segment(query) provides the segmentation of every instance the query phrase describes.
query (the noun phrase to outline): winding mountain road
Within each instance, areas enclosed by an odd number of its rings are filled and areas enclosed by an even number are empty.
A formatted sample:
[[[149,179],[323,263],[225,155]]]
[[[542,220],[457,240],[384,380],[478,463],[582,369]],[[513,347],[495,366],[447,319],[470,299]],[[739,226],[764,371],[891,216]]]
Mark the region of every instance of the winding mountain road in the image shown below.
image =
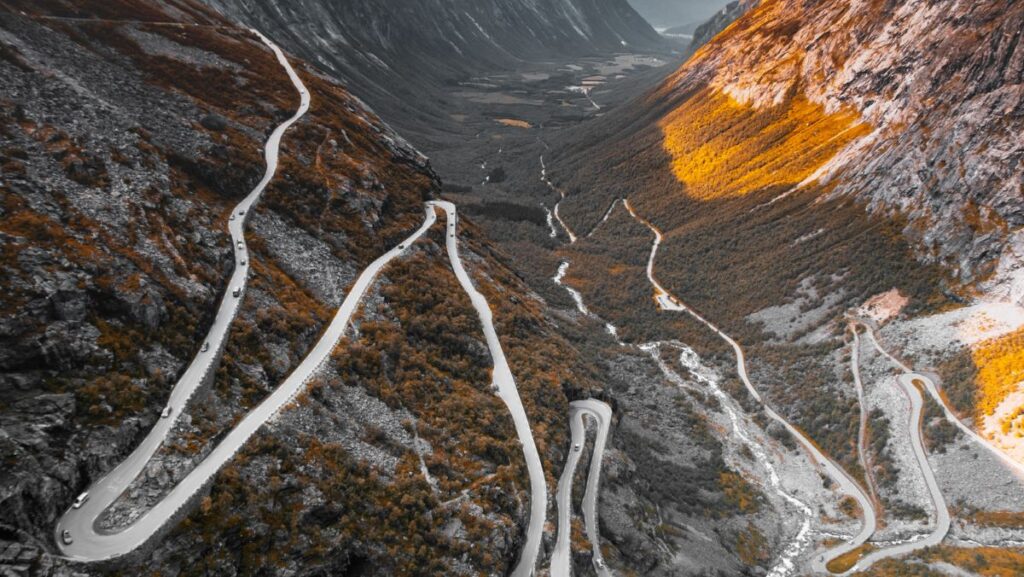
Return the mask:
[[[173,387],[167,405],[171,410],[170,416],[159,419],[141,443],[124,461],[88,488],[89,498],[81,508],[68,510],[58,523],[55,530],[56,542],[66,556],[81,560],[99,560],[121,555],[139,546],[163,524],[164,519],[180,507],[191,494],[170,496],[126,530],[111,535],[98,532],[94,522],[101,514],[141,472],[170,432],[190,398],[212,373],[218,364],[230,326],[238,312],[247,281],[249,269],[244,232],[244,226],[252,208],[276,172],[281,138],[286,130],[306,113],[310,104],[310,95],[281,50],[258,31],[252,30],[274,53],[300,95],[300,105],[293,116],[275,128],[265,144],[264,153],[266,168],[262,179],[252,191],[232,210],[228,225],[235,262],[235,266],[213,323],[206,336],[207,350],[198,353]],[[66,530],[74,541],[67,545],[62,536]],[[236,298],[231,294],[236,288],[241,295]]]
[[[795,569],[795,560],[803,552],[810,538],[810,521],[814,513],[808,506],[785,491],[781,484],[781,480],[766,451],[746,435],[740,423],[740,418],[729,405],[735,402],[712,381],[706,379],[698,373],[694,373],[697,378],[705,383],[718,396],[730,418],[734,431],[752,451],[768,472],[770,485],[784,500],[802,512],[805,518],[798,532],[771,569],[770,577],[779,577],[792,574]],[[637,215],[626,199],[618,198],[613,201],[599,222],[587,234],[588,238],[609,219],[616,206],[620,201],[632,217],[649,227],[655,233],[655,240],[647,265],[648,280],[654,285],[658,305],[667,310],[684,310],[662,287],[653,276],[653,263],[662,238],[660,231]],[[680,362],[687,366],[686,360],[688,348],[673,341],[659,341],[639,345],[639,349],[648,353],[670,381],[684,388],[689,386],[661,360],[657,351],[662,345],[684,349],[680,352]],[[570,261],[562,261],[553,281],[569,292],[581,313],[589,314],[580,293],[562,282]],[[553,553],[552,575],[562,575],[568,563],[568,551],[559,549]],[[558,490],[563,491],[565,473],[571,476],[576,464],[576,459],[571,455]],[[559,537],[563,535],[563,528],[569,517],[560,500]],[[598,548],[596,524],[592,539],[595,548]],[[740,369],[745,377],[745,368],[741,360]],[[609,324],[609,330],[615,335],[614,327]],[[597,570],[604,569],[602,561]],[[632,346],[620,341],[621,346]],[[542,171],[542,180],[546,174]],[[753,391],[756,398],[761,398]],[[567,499],[559,494],[560,499]]]
[[[279,413],[305,386],[327,360],[345,331],[363,296],[381,269],[425,233],[436,220],[433,210],[428,210],[423,225],[400,245],[390,250],[368,266],[359,277],[323,335],[299,365],[273,393],[246,415],[208,455],[158,503],[125,529],[115,533],[99,532],[94,524],[104,510],[127,486],[135,477],[126,474],[108,475],[90,487],[90,498],[82,508],[69,510],[57,525],[58,543],[63,530],[69,530],[75,542],[61,546],[65,555],[80,561],[96,561],[124,555],[140,546],[155,534],[183,507],[209,483],[220,468],[232,458],[262,425]],[[134,453],[113,472],[120,473],[125,463],[136,466],[134,459],[140,458]]]
[[[609,577],[611,574],[602,558],[600,547],[600,537],[596,504],[599,492],[600,471],[612,416],[612,409],[607,403],[593,399],[570,402],[571,449],[557,488],[556,499],[558,506],[558,531],[555,546],[551,556],[550,573],[552,577],[569,577],[571,573],[571,529],[572,489],[574,475],[586,438],[585,416],[591,416],[598,425],[582,507],[587,536],[591,543],[595,571],[602,577]]]
[[[815,555],[817,569],[822,569],[828,561],[855,549],[864,544],[877,529],[877,516],[870,499],[867,495],[848,473],[826,456],[814,443],[767,404],[750,381],[747,371],[744,351],[736,341],[694,310],[684,305],[658,282],[654,274],[654,264],[658,249],[663,239],[661,231],[649,221],[639,216],[627,199],[622,202],[632,216],[650,229],[655,236],[646,269],[648,279],[654,289],[656,302],[662,310],[685,312],[713,331],[733,349],[735,355],[737,373],[750,395],[760,403],[769,417],[783,426],[801,444],[812,459],[839,487],[841,491],[856,500],[864,515],[861,531],[850,540],[824,553]]]
[[[454,272],[478,314],[494,365],[493,382],[512,417],[523,449],[530,478],[531,503],[526,542],[513,577],[529,577],[533,574],[539,552],[546,511],[547,493],[541,461],[516,385],[493,324],[492,313],[484,296],[476,290],[460,259],[456,232],[457,214],[455,206],[449,202],[431,201],[426,204],[424,222],[412,235],[371,263],[359,276],[320,339],[290,375],[262,402],[247,414],[205,458],[161,500],[128,526],[116,532],[101,531],[97,526],[97,520],[139,474],[166,438],[190,397],[216,365],[232,320],[237,313],[248,271],[243,229],[246,216],[276,171],[280,141],[284,132],[309,109],[309,93],[279,48],[259,32],[254,31],[273,51],[301,96],[300,106],[296,113],[273,131],[265,146],[266,172],[258,185],[232,212],[228,224],[236,260],[236,267],[207,338],[208,346],[197,355],[172,390],[169,406],[173,408],[170,416],[159,419],[142,443],[119,465],[88,488],[89,497],[80,508],[69,508],[55,526],[55,539],[65,557],[84,562],[100,561],[124,555],[138,548],[156,535],[211,482],[216,474],[266,422],[270,421],[295,398],[329,358],[357,310],[365,294],[381,270],[425,234],[436,221],[437,208],[445,212],[450,234],[445,234],[447,252]]]
[[[902,543],[869,553],[857,562],[845,575],[864,570],[879,560],[902,556],[924,548],[940,544],[948,534],[951,524],[951,515],[926,455],[921,433],[921,422],[924,403],[922,393],[925,389],[942,407],[948,420],[957,426],[967,435],[984,446],[1003,461],[1010,469],[1019,475],[1024,473],[1023,467],[971,429],[957,417],[946,403],[933,380],[927,376],[916,372],[884,348],[876,337],[872,323],[862,319],[856,319],[865,329],[876,350],[890,361],[892,365],[902,372],[897,378],[898,385],[911,402],[911,419],[910,426],[911,444],[936,511],[936,522],[934,530],[922,539]]]
[[[883,348],[877,338],[872,324],[864,319],[857,320],[865,327],[869,336],[877,350],[886,357],[897,367],[906,373],[913,373],[915,378],[923,382],[925,390],[941,407],[948,421],[959,428],[962,432],[988,450],[995,456],[1012,472],[1021,480],[1024,481],[1024,465],[1008,455],[990,441],[972,429],[960,419],[948,404],[933,379],[923,374],[918,373]]]
[[[124,530],[114,533],[98,532],[94,524],[106,507],[124,490],[134,477],[124,475],[104,477],[90,488],[90,499],[79,509],[69,509],[56,528],[58,540],[63,530],[70,531],[74,542],[61,548],[67,557],[82,561],[98,561],[123,555],[139,547],[159,531],[183,507],[211,481],[218,470],[231,459],[262,425],[273,418],[294,399],[327,360],[346,330],[368,289],[384,266],[403,253],[436,222],[436,207],[445,211],[451,234],[446,235],[446,246],[453,269],[464,291],[468,294],[479,317],[494,364],[493,379],[498,392],[511,414],[523,449],[530,477],[531,503],[527,540],[517,567],[512,574],[517,577],[528,577],[533,574],[539,552],[546,510],[547,494],[541,462],[517,388],[493,324],[493,315],[484,296],[476,290],[459,257],[456,230],[457,215],[455,206],[447,202],[427,202],[425,221],[412,235],[373,262],[361,273],[325,332],[309,354],[274,392],[241,420],[204,460],[199,464],[157,504]],[[129,458],[133,467],[139,456],[134,453]],[[129,469],[122,464],[114,471]]]
[[[530,514],[526,540],[518,563],[511,575],[515,577],[530,577],[534,572],[539,553],[546,514],[547,488],[539,453],[513,376],[497,335],[493,322],[493,315],[485,297],[477,291],[463,265],[459,255],[456,231],[457,215],[455,205],[446,201],[430,201],[427,206],[441,208],[446,214],[449,232],[446,236],[446,247],[452,267],[460,284],[470,299],[482,323],[486,342],[494,363],[492,377],[500,398],[504,401],[512,417],[519,440],[522,445],[530,480]]]
[[[925,538],[899,544],[869,553],[863,557],[850,569],[841,575],[848,575],[865,570],[876,562],[883,559],[902,556],[924,548],[937,545],[943,541],[951,526],[951,518],[948,507],[936,480],[934,472],[928,461],[921,434],[921,426],[924,398],[914,382],[920,377],[912,372],[897,376],[898,384],[911,403],[910,426],[911,445],[920,469],[927,485],[936,513],[936,526]]]

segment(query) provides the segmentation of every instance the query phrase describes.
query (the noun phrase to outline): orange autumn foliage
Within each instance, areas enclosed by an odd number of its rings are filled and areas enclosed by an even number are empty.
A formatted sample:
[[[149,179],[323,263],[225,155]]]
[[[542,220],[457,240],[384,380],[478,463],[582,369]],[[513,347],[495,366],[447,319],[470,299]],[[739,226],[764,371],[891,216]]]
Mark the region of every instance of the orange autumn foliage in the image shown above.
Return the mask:
[[[829,561],[826,567],[827,570],[833,573],[843,573],[850,570],[863,557],[875,549],[875,546],[866,543]]]
[[[985,341],[976,346],[972,353],[974,364],[977,368],[976,380],[977,390],[977,417],[992,414],[1001,402],[1016,389],[1017,384],[1024,380],[1024,327],[1003,336]]]
[[[754,487],[741,476],[731,471],[723,471],[719,473],[719,482],[727,502],[741,512],[746,513],[751,513],[756,512],[759,508],[758,498],[759,494]]]
[[[984,577],[1015,577],[1024,574],[1024,550],[1018,549],[991,547],[979,547],[965,548],[945,546],[928,550],[922,557],[929,561],[942,561]]]
[[[964,517],[969,521],[984,527],[993,527],[1013,529],[1024,529],[1024,512],[1012,511],[977,511]]]
[[[812,102],[799,93],[789,96],[784,103],[760,109],[740,102],[717,90],[706,88],[691,97],[669,114],[660,124],[664,137],[663,146],[672,158],[672,169],[677,179],[685,184],[689,195],[701,200],[741,196],[763,189],[783,190],[799,183],[810,176],[852,141],[869,133],[872,129],[852,111],[827,113],[821,105]]]

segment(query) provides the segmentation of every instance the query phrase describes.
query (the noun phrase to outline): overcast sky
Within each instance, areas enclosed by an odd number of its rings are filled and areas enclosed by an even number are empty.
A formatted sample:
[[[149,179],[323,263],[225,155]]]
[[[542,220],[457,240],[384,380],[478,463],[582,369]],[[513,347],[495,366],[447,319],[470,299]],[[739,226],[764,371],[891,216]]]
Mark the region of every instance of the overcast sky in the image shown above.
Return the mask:
[[[686,24],[693,22],[702,22],[708,19],[713,13],[727,4],[731,0],[629,0],[636,10],[648,20],[654,27],[668,27]]]

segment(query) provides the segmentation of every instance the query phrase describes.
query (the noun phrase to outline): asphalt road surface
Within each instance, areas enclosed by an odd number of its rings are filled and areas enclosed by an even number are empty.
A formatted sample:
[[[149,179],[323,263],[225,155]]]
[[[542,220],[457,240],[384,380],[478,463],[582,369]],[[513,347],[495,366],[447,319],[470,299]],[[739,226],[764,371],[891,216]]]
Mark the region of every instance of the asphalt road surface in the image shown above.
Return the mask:
[[[558,506],[558,531],[555,546],[552,553],[550,573],[552,577],[568,577],[571,573],[571,519],[573,478],[586,438],[584,415],[594,418],[598,425],[582,507],[586,532],[592,546],[594,569],[600,577],[607,577],[611,575],[601,555],[599,529],[596,504],[598,499],[601,467],[612,415],[611,407],[602,401],[588,399],[570,403],[571,450],[557,488],[556,499]],[[582,450],[574,449],[578,445]]]
[[[511,575],[515,577],[530,577],[534,572],[539,553],[546,513],[547,489],[542,465],[525,410],[518,393],[517,387],[493,323],[493,315],[485,297],[477,291],[463,265],[459,255],[456,231],[457,223],[457,212],[454,204],[444,201],[431,201],[427,205],[445,210],[447,221],[446,247],[452,267],[461,286],[469,297],[483,326],[483,331],[494,365],[492,374],[493,382],[512,417],[524,454],[528,470],[530,487],[530,515],[527,531],[527,537],[519,561]]]
[[[158,529],[166,518],[184,503],[167,500],[136,521],[129,529],[110,535],[96,531],[95,522],[103,512],[141,472],[172,429],[188,400],[204,381],[208,373],[215,369],[230,326],[239,309],[248,276],[249,264],[244,235],[244,225],[252,207],[276,172],[280,142],[284,132],[308,110],[310,102],[309,93],[279,48],[258,32],[254,31],[275,54],[279,62],[286,70],[301,98],[299,107],[293,116],[275,128],[265,145],[266,169],[262,181],[232,210],[228,225],[235,262],[235,267],[213,323],[203,342],[208,343],[207,351],[200,350],[172,389],[168,402],[171,412],[168,417],[159,419],[140,445],[120,464],[88,488],[89,498],[81,508],[68,510],[55,527],[56,542],[66,556],[82,560],[100,560],[124,554],[139,546]],[[68,531],[73,542],[67,545],[62,537],[64,531]],[[236,298],[232,293],[236,288],[241,294]]]

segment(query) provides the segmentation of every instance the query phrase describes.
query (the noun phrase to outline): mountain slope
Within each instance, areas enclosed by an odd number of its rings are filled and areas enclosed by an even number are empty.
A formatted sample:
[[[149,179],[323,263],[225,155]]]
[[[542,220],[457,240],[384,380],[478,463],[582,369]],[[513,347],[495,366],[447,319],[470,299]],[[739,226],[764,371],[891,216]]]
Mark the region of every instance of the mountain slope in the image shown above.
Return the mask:
[[[598,224],[616,199],[623,198],[664,233],[653,267],[664,288],[745,346],[752,379],[768,401],[856,477],[889,478],[880,498],[888,512],[888,531],[911,518],[905,503],[911,498],[880,448],[871,471],[863,471],[857,459],[858,400],[845,367],[849,339],[844,315],[878,295],[896,295],[899,304],[878,318],[893,322],[889,337],[914,352],[919,367],[943,365],[971,339],[935,328],[955,320],[941,315],[912,327],[895,321],[972,304],[959,318],[1000,318],[998,326],[1013,328],[1014,313],[1002,319],[971,296],[1020,302],[1019,263],[1021,200],[1024,49],[1019,42],[1024,8],[1017,2],[808,2],[765,0],[710,41],[658,89],[599,120],[551,139],[547,175],[566,196],[560,206],[562,219],[581,236]],[[649,338],[666,331],[712,358],[728,358],[716,334],[684,319],[667,329],[657,313],[635,304],[650,293],[598,266],[580,266],[573,282],[596,313],[616,325],[624,339]],[[966,361],[943,373],[962,397],[973,397],[970,349]],[[906,417],[881,402],[875,426],[879,440]],[[643,245],[622,235],[614,250],[644,251]],[[574,261],[589,257],[586,243],[572,253]],[[1009,372],[997,388],[1001,395],[1017,373]],[[1016,403],[1007,403],[1000,418],[1013,414]]]
[[[0,475],[3,564],[40,566],[40,573],[108,572],[111,566],[69,565],[52,555],[55,522],[81,491],[123,459],[161,416],[171,386],[192,356],[200,353],[219,298],[231,298],[232,242],[225,230],[233,205],[251,190],[264,170],[263,147],[268,132],[295,111],[299,96],[272,52],[252,33],[193,2],[4,2],[0,14],[0,142],[0,238],[3,302],[0,318],[0,454],[7,465]],[[359,571],[369,575],[505,573],[516,561],[527,521],[529,497],[523,453],[508,411],[490,387],[491,360],[479,322],[443,251],[446,233],[439,225],[377,278],[348,338],[341,342],[306,394],[259,432],[195,503],[166,526],[167,537],[122,562],[168,573],[245,572],[259,565],[276,574]],[[330,320],[360,270],[421,226],[425,200],[438,194],[438,181],[424,159],[341,86],[298,60],[293,64],[312,96],[311,109],[283,135],[278,172],[247,218],[250,279],[218,368],[186,407],[171,407],[178,422],[145,470],[98,523],[104,529],[120,528],[156,502],[301,362]],[[568,447],[567,394],[586,394],[594,385],[573,348],[552,331],[544,304],[529,292],[468,220],[459,220],[460,246],[468,271],[489,300],[551,484]]]
[[[715,219],[736,216],[735,228],[755,217],[754,206],[766,222],[788,202],[818,215],[801,224],[786,218],[801,245],[815,247],[817,230],[830,221],[822,203],[859,205],[868,219],[900,232],[891,241],[910,244],[916,261],[939,265],[962,282],[984,280],[1004,255],[1011,271],[1023,212],[1020,197],[1024,151],[1018,137],[1024,118],[1021,99],[1024,50],[1019,41],[1024,8],[1012,2],[934,4],[925,2],[824,2],[811,5],[780,0],[762,3],[705,46],[654,94],[633,104],[633,110],[566,137],[565,184],[603,201],[581,203],[572,224],[584,231],[601,216],[601,204],[629,190],[641,191],[655,205],[678,209],[658,216],[670,231],[685,222],[685,231],[703,231],[700,218],[680,216],[690,211]],[[594,182],[603,178],[599,165],[650,167],[631,172],[652,183],[653,188],[612,178],[609,186]],[[610,149],[603,144],[625,138],[632,143]],[[1007,294],[1021,294],[1009,280]],[[768,248],[751,246],[756,253]]]
[[[1011,232],[1022,224],[1020,163],[1024,156],[1019,136],[1024,123],[1022,96],[1024,77],[1024,48],[1020,41],[1024,19],[1024,7],[1014,2],[893,3],[872,1],[820,3],[808,8],[798,2],[766,2],[697,54],[666,86],[666,95],[701,83],[744,107],[761,112],[803,97],[823,108],[819,117],[853,113],[870,132],[853,137],[809,178],[835,188],[833,195],[849,195],[864,200],[875,213],[907,217],[903,233],[920,246],[920,255],[947,265],[965,281],[981,277],[1012,241]],[[692,121],[693,117],[667,119],[666,132]]]

